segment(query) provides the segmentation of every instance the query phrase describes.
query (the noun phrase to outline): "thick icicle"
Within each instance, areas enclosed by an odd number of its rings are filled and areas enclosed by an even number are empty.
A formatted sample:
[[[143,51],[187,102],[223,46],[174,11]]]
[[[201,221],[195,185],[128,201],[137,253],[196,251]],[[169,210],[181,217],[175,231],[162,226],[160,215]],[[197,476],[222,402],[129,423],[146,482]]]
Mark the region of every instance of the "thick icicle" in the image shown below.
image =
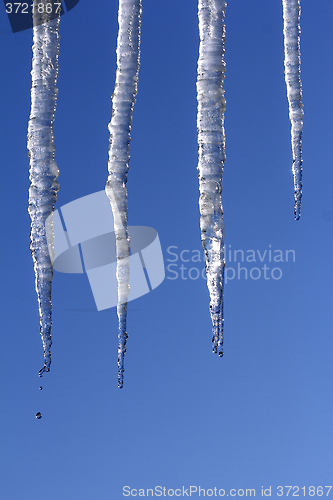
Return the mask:
[[[31,110],[28,128],[27,146],[29,151],[30,166],[29,212],[31,219],[31,242],[30,247],[34,263],[36,289],[38,297],[40,321],[40,330],[44,351],[44,365],[39,374],[50,371],[52,336],[51,338],[52,311],[51,294],[53,271],[48,249],[45,226],[45,221],[54,209],[54,205],[59,187],[57,179],[59,172],[54,159],[55,149],[54,145],[53,124],[56,107],[59,46],[59,18],[39,25],[40,15],[36,20],[34,15],[33,42],[31,105]]]
[[[126,184],[129,165],[132,115],[136,97],[140,60],[141,15],[142,11],[141,0],[119,0],[119,6],[118,19],[119,27],[117,43],[117,66],[115,88],[112,97],[112,116],[109,126],[110,135],[108,168],[109,172],[106,187],[106,192],[110,200],[114,218],[114,226],[116,237],[118,296],[117,312],[119,320],[118,370],[118,387],[123,388],[124,368],[124,357],[126,350],[127,333],[126,331],[127,303],[129,291],[129,263],[130,239],[128,230],[127,195],[128,194]]]
[[[302,187],[302,140],[303,120],[304,114],[302,100],[302,87],[300,75],[300,15],[301,9],[300,4],[300,0],[283,0],[284,34],[285,66],[285,76],[289,106],[289,115],[291,123],[291,133],[293,164],[292,168],[294,178],[295,204],[294,211],[296,220],[300,219],[301,211]]]
[[[224,324],[223,307],[224,269],[225,265],[224,256],[224,231],[223,212],[221,196],[222,188],[222,176],[224,167],[225,157],[224,113],[226,104],[223,87],[225,70],[224,56],[225,52],[225,26],[224,22],[226,6],[225,0],[199,0],[198,7],[200,42],[197,76],[197,92],[198,108],[197,119],[198,141],[198,161],[200,196],[199,204],[200,208],[200,220],[202,245],[205,253],[206,264],[207,284],[210,295],[210,310],[213,326],[213,351],[223,357],[223,328]]]

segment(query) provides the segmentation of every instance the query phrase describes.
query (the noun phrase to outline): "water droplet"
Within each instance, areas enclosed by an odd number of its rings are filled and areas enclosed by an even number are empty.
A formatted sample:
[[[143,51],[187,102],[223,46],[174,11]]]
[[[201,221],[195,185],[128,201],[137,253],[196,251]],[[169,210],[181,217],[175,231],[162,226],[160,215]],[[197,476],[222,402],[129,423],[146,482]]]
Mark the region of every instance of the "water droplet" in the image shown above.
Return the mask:
[[[43,386],[41,386],[40,385],[39,390],[43,390]]]
[[[39,419],[43,418],[42,417],[42,414],[39,412],[36,413],[36,418]]]

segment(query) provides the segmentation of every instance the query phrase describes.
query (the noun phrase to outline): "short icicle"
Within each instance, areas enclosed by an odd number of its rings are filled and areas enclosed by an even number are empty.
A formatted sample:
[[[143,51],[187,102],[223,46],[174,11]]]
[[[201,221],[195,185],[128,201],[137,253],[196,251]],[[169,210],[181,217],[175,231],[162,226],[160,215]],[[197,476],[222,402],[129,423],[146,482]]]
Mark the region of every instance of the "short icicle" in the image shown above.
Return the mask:
[[[59,186],[57,180],[59,173],[57,165],[54,160],[55,152],[53,129],[53,123],[56,109],[59,45],[59,18],[47,22],[49,17],[45,14],[45,24],[40,24],[40,14],[34,16],[33,45],[31,103],[31,110],[28,128],[27,145],[29,153],[30,164],[29,212],[31,220],[30,248],[34,262],[35,280],[36,291],[38,296],[40,323],[40,330],[44,351],[44,365],[39,374],[50,371],[52,336],[51,338],[52,310],[51,295],[53,271],[46,238],[45,220],[53,212]]]
[[[287,94],[289,105],[289,115],[291,123],[291,136],[293,163],[292,168],[294,180],[294,195],[295,199],[294,212],[296,221],[300,218],[301,212],[302,188],[302,142],[303,120],[304,114],[302,100],[302,87],[300,75],[300,12],[301,14],[300,0],[283,0],[284,38],[285,64],[285,78],[287,89]]]
[[[222,0],[199,0],[198,8],[200,43],[197,76],[197,99],[198,103],[197,120],[198,142],[198,164],[200,197],[199,201],[200,213],[201,241],[205,253],[207,282],[210,295],[210,312],[213,325],[213,351],[223,357],[223,328],[224,324],[223,305],[224,271],[225,266],[224,255],[224,230],[223,211],[221,195],[222,189],[222,178],[225,160],[224,114],[226,105],[223,88],[225,71],[225,22],[226,1]]]
[[[117,66],[115,88],[112,97],[112,116],[109,126],[110,135],[109,148],[109,158],[108,167],[109,173],[106,186],[106,192],[110,200],[114,219],[114,227],[116,238],[118,297],[117,311],[119,322],[118,367],[118,387],[123,388],[124,372],[124,357],[126,350],[126,343],[128,336],[126,331],[127,305],[129,290],[129,271],[130,240],[128,228],[127,195],[128,194],[126,184],[130,157],[131,123],[137,88],[140,60],[141,15],[142,11],[141,0],[119,0],[118,22],[119,26],[117,45]]]

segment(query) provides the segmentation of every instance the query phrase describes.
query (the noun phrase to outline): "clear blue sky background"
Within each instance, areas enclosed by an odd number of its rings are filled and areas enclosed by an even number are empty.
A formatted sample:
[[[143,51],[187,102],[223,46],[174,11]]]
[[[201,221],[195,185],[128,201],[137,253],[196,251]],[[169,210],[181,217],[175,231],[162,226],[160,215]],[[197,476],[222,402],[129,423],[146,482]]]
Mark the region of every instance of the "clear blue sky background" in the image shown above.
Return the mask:
[[[282,7],[280,0],[230,0],[227,10],[226,137],[227,158],[223,190],[227,246],[239,250],[295,250],[295,262],[264,263],[282,269],[282,279],[233,279],[225,287],[225,355],[223,359],[211,353],[211,328],[208,291],[204,279],[188,279],[189,268],[203,269],[203,262],[180,262],[181,250],[200,250],[196,128],[196,68],[198,52],[197,4],[194,0],[143,1],[142,52],[138,95],[133,120],[129,181],[129,224],[151,226],[159,232],[166,267],[174,257],[166,250],[172,245],[179,258],[175,264],[187,267],[183,280],[166,270],[166,279],[156,290],[128,304],[128,349],[125,360],[125,388],[117,389],[117,320],[115,308],[97,313],[86,275],[55,274],[53,290],[54,322],[51,372],[42,378],[43,391],[39,391],[38,371],[43,364],[33,266],[29,248],[27,125],[30,109],[32,30],[13,34],[1,5],[1,231],[1,426],[0,497],[9,500],[29,500],[44,496],[51,500],[121,500],[123,486],[146,489],[158,486],[175,489],[195,485],[204,488],[255,488],[259,497],[262,487],[272,486],[272,499],[279,485],[311,486],[332,485],[333,346],[332,325],[332,81],[332,2],[302,0],[302,75],[305,114],[303,142],[304,190],[301,221],[294,222],[290,135],[283,62]],[[54,129],[60,188],[57,207],[104,188],[107,175],[108,129],[116,65],[117,1],[81,2],[60,20],[61,43],[58,104]],[[264,266],[259,262],[242,264],[249,269]],[[34,417],[38,410],[44,415],[40,421]],[[226,265],[237,269],[237,262]]]

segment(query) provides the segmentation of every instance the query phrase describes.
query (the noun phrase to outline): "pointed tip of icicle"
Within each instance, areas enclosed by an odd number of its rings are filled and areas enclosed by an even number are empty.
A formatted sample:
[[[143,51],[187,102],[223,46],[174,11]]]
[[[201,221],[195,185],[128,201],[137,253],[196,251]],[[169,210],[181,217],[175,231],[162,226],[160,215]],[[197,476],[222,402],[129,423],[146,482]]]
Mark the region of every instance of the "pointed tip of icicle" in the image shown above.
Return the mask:
[[[124,382],[124,352],[123,354],[119,360],[118,361],[118,388],[121,389],[123,388]]]
[[[39,371],[39,377],[42,377],[44,373],[50,372],[50,367],[45,365],[44,365],[42,369],[40,370]]]
[[[123,388],[124,382],[124,352],[123,355],[122,354],[121,359],[118,360],[118,388],[121,389]]]
[[[123,388],[124,382],[124,370],[124,359],[122,355],[122,361],[121,365],[118,361],[118,388],[121,389]]]
[[[301,214],[301,196],[297,196],[297,198],[295,194],[294,214],[295,220],[300,220]]]
[[[218,354],[221,358],[223,355],[223,338],[221,337],[221,333],[220,335],[213,335],[212,341],[213,347],[212,352]]]
[[[214,332],[213,335],[212,341],[213,347],[212,351],[217,354],[220,356],[218,357],[223,357],[223,332],[221,331],[219,332]]]
[[[126,344],[128,336],[127,332],[125,331],[119,334],[118,355],[118,388],[121,389],[123,388],[124,378],[124,359],[126,351]]]
[[[220,356],[218,357],[223,357],[223,338],[224,322],[223,315],[221,311],[213,313],[211,311],[211,315],[213,326],[213,334],[212,341],[213,347],[212,351]]]
[[[222,358],[224,354],[223,349],[223,345],[220,345],[216,346],[216,339],[213,338],[213,347],[212,352],[217,354]]]
[[[294,196],[294,214],[295,220],[299,220],[301,216],[301,212],[302,194],[302,183],[300,183],[300,186],[295,189]]]

